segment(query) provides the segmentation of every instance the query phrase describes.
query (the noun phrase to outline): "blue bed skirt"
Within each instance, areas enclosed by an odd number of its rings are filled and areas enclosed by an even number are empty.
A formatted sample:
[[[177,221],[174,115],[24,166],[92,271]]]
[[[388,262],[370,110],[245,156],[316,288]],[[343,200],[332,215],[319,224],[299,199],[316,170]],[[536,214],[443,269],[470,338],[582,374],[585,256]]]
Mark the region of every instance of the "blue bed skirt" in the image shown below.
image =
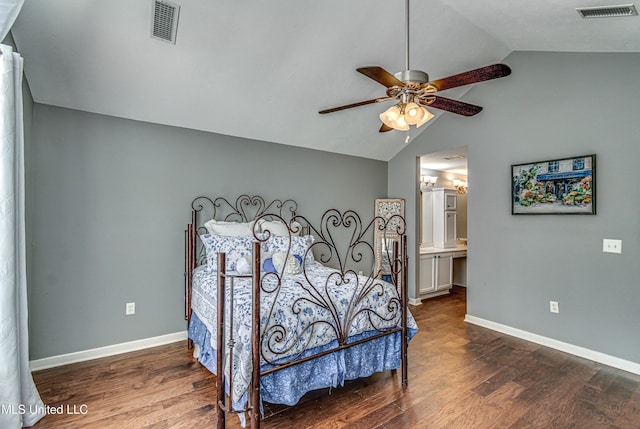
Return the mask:
[[[401,332],[382,337],[299,364],[261,377],[260,387],[261,401],[277,404],[295,405],[306,392],[324,388],[342,386],[344,381],[369,376],[376,372],[400,368],[401,361]],[[211,334],[196,314],[192,313],[188,334],[191,340],[200,346],[199,362],[215,375],[216,369],[216,351],[211,344]],[[313,355],[337,346],[337,340],[309,351],[303,356]],[[372,335],[371,333],[364,333],[353,338],[353,342]],[[240,402],[234,406],[244,407],[246,403],[246,393]],[[408,329],[409,340],[415,335],[417,329]],[[262,370],[270,369],[271,365],[263,365]]]

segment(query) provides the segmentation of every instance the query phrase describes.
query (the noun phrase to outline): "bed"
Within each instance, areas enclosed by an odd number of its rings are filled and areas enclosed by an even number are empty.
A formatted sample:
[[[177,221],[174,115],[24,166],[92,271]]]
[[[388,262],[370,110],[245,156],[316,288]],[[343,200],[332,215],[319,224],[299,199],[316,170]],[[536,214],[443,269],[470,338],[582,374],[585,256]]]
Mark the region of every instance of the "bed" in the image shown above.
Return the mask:
[[[376,216],[366,224],[355,211],[327,210],[315,224],[297,213],[297,203],[292,200],[265,201],[262,197],[243,195],[235,199],[199,197],[192,202],[192,218],[185,231],[185,317],[188,322],[189,340],[197,360],[217,376],[217,398],[218,428],[224,427],[227,413],[238,414],[243,425],[247,415],[253,428],[260,428],[262,402],[293,405],[306,393],[312,390],[342,385],[344,381],[368,376],[379,371],[401,369],[401,385],[407,386],[407,345],[418,329],[407,307],[407,256],[404,218]],[[377,264],[373,237],[377,234],[387,244],[382,251],[386,264]],[[378,266],[387,266],[388,273],[382,273]],[[384,240],[387,230],[392,240]]]

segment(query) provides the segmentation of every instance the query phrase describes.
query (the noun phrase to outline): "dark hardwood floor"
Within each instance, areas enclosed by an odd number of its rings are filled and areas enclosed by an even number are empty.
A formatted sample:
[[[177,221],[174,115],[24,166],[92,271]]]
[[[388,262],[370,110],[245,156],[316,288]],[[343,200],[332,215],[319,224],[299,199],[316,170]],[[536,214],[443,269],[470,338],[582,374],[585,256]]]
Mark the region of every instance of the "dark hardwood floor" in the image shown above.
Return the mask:
[[[401,389],[398,374],[387,371],[368,378],[348,382],[345,387],[309,393],[296,407],[266,405],[264,428],[562,428],[640,428],[640,376],[625,372],[476,326],[466,324],[463,320],[466,310],[466,289],[456,287],[450,296],[435,298],[411,309],[421,329],[409,346],[409,388]],[[211,374],[192,359],[182,342],[151,349],[35,372],[33,376],[45,403],[53,407],[63,407],[64,414],[49,414],[36,425],[37,429],[58,428],[194,428],[213,427],[216,420],[214,405],[215,382]],[[238,418],[230,416],[226,427],[239,429]]]

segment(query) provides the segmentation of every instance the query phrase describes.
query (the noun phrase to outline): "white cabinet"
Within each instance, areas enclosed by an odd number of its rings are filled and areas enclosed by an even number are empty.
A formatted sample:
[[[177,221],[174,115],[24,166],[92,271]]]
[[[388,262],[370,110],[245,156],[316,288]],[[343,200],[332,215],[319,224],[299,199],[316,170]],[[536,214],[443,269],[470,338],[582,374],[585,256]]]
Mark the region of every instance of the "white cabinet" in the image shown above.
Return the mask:
[[[456,226],[457,216],[456,211],[457,193],[456,189],[438,188],[433,190],[432,194],[433,216],[433,247],[440,248],[452,248],[457,246],[457,241]]]
[[[436,290],[434,278],[435,267],[434,267],[436,259],[434,255],[420,255],[420,281],[419,294],[421,297],[427,294],[435,292]]]
[[[436,289],[438,291],[444,290],[448,291],[452,286],[452,280],[453,258],[452,254],[448,253],[446,254],[440,254],[436,255],[436,259],[435,264],[436,270],[434,277]]]
[[[421,240],[421,245],[425,247],[432,247],[434,243],[433,240],[433,193],[430,190],[421,192]]]
[[[453,253],[449,252],[442,253],[424,254],[420,255],[420,278],[419,297],[424,298],[436,296],[448,293],[452,286],[453,266]]]

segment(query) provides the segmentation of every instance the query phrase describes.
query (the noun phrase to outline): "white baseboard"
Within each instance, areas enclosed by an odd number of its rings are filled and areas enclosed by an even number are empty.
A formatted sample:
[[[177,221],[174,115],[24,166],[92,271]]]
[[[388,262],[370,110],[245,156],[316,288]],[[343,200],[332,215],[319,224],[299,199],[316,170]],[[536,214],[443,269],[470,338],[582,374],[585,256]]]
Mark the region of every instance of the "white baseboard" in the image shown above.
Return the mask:
[[[422,304],[422,300],[418,298],[408,298],[408,304],[411,305],[415,306],[420,305]]]
[[[167,344],[175,342],[182,341],[187,339],[187,331],[182,331],[174,333],[138,340],[97,348],[49,357],[30,361],[30,367],[32,371],[36,371],[59,366],[125,353]]]
[[[509,335],[532,342],[590,360],[629,372],[640,375],[640,363],[630,361],[585,348],[553,339],[498,323],[466,314],[465,321],[466,322],[483,327]]]

